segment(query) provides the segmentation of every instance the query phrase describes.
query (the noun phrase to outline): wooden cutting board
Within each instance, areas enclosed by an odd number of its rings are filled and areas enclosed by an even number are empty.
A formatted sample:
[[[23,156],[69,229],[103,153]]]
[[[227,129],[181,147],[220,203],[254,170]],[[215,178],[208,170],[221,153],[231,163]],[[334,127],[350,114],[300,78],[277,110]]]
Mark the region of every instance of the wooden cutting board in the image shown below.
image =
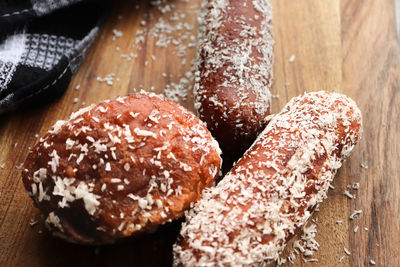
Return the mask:
[[[400,148],[400,53],[393,0],[366,1],[362,0],[273,0],[275,51],[273,112],[278,112],[289,99],[305,91],[325,90],[341,92],[353,98],[362,110],[364,118],[364,136],[350,158],[345,163],[334,180],[334,190],[330,190],[328,198],[314,215],[318,231],[316,238],[321,247],[310,257],[297,256],[294,266],[370,266],[372,260],[379,266],[400,266]],[[38,213],[23,188],[18,167],[24,161],[28,150],[37,140],[35,134],[43,135],[58,119],[64,119],[82,106],[142,89],[174,95],[178,101],[191,110],[193,103],[190,75],[184,76],[190,69],[190,62],[194,57],[197,50],[193,47],[185,49],[174,41],[173,37],[181,43],[189,44],[197,34],[197,13],[200,1],[169,0],[168,5],[173,7],[170,11],[165,4],[153,6],[147,1],[120,1],[114,1],[110,15],[81,67],[63,97],[51,105],[0,117],[0,165],[5,164],[0,170],[0,266],[169,266],[171,262],[171,248],[179,229],[179,222],[162,227],[156,232],[140,236],[113,246],[95,247],[72,245],[50,236],[44,229]],[[350,199],[343,195],[347,185],[360,182],[359,190],[349,190],[356,198]],[[362,214],[355,220],[348,219],[355,209],[362,210]],[[303,259],[318,258],[318,262],[304,263]],[[158,47],[169,38],[170,44],[166,47]],[[28,223],[32,220],[40,222],[32,228]],[[101,81],[107,74],[110,85]],[[184,86],[179,91],[174,88],[179,84]],[[293,249],[289,244],[285,255]],[[344,247],[350,251],[351,255],[345,254]],[[141,34],[144,29],[150,30],[150,33]]]

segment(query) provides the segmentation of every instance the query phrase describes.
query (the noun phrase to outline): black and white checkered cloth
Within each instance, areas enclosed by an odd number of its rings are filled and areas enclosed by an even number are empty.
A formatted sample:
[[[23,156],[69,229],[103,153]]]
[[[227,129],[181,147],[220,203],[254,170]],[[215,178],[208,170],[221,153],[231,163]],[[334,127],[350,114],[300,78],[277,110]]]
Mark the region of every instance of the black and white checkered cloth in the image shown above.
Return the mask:
[[[0,0],[0,114],[8,112],[21,106],[34,105],[51,101],[62,94],[68,86],[72,76],[78,68],[95,37],[104,18],[107,2],[100,0]]]

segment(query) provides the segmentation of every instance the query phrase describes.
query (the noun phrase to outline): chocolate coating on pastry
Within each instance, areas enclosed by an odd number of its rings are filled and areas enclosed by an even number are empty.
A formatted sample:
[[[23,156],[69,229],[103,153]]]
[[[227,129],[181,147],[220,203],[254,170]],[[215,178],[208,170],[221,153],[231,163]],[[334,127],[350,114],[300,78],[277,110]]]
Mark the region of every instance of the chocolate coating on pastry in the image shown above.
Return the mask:
[[[186,216],[186,222],[182,227],[180,240],[174,246],[174,265],[179,266],[264,266],[278,258],[290,238],[294,235],[305,225],[316,205],[326,198],[329,186],[344,159],[348,157],[360,138],[362,122],[361,113],[354,101],[341,94],[324,92],[315,92],[302,95],[291,100],[280,113],[274,116],[263,132],[240,160],[216,187],[205,190],[202,198]]]
[[[195,98],[195,107],[198,111],[200,118],[206,122],[209,129],[220,145],[224,155],[235,156],[244,152],[256,138],[259,133],[264,129],[267,123],[266,117],[270,114],[270,108],[271,96],[270,91],[273,75],[273,53],[272,16],[270,0],[204,0],[200,18],[199,41],[199,53],[197,61],[196,81],[194,90]]]
[[[198,200],[203,189],[211,185],[218,174],[221,162],[219,147],[203,123],[193,114],[177,104],[154,94],[141,92],[136,94],[105,101],[82,109],[75,113],[66,121],[58,121],[55,125],[30,152],[24,164],[23,181],[26,189],[46,219],[46,224],[54,234],[72,242],[88,244],[98,244],[111,243],[120,238],[127,237],[180,217],[191,203]]]

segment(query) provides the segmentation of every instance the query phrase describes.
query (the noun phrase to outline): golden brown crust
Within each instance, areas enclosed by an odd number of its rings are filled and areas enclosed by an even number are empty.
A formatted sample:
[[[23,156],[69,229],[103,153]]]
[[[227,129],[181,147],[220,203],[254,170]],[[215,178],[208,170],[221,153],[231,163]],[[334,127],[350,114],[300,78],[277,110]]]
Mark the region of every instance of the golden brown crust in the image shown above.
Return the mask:
[[[262,266],[271,261],[276,260],[288,241],[306,222],[317,204],[326,198],[326,193],[333,178],[343,161],[350,153],[360,138],[361,130],[361,113],[354,101],[343,95],[325,92],[316,92],[303,95],[292,99],[279,114],[275,115],[253,145],[216,187],[206,190],[201,199],[186,216],[187,221],[182,227],[180,240],[174,247],[174,264],[180,266]]]
[[[270,0],[203,0],[200,31],[200,45],[197,66],[195,90],[196,101],[195,106],[199,113],[201,119],[205,121],[212,134],[218,141],[224,153],[229,155],[241,153],[251,144],[266,125],[266,118],[270,113],[270,104],[271,96],[269,91],[272,81],[272,73],[273,57],[272,20]]]
[[[26,159],[23,180],[26,189],[46,218],[47,224],[55,234],[73,242],[92,244],[111,243],[117,239],[143,231],[181,216],[190,203],[199,199],[202,189],[211,185],[218,174],[221,161],[218,145],[213,139],[203,123],[190,112],[173,102],[165,100],[154,94],[141,93],[130,96],[121,97],[90,106],[72,115],[69,121],[58,121],[52,130],[48,132],[32,150]]]

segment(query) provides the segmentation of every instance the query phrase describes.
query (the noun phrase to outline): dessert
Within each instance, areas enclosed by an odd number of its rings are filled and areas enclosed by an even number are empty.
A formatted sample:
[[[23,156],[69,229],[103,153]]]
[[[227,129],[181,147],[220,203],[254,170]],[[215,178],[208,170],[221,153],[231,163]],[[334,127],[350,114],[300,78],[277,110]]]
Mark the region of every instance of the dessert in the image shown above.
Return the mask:
[[[154,94],[144,92],[105,101],[82,109],[72,114],[69,120],[57,122],[53,127],[30,152],[24,164],[23,181],[26,189],[45,218],[46,223],[52,233],[71,242],[87,244],[99,244],[112,243],[117,240],[149,229],[182,216],[184,211],[189,208],[190,203],[198,200],[204,188],[210,186],[218,175],[221,162],[219,147],[203,123],[193,114],[177,104]]]

